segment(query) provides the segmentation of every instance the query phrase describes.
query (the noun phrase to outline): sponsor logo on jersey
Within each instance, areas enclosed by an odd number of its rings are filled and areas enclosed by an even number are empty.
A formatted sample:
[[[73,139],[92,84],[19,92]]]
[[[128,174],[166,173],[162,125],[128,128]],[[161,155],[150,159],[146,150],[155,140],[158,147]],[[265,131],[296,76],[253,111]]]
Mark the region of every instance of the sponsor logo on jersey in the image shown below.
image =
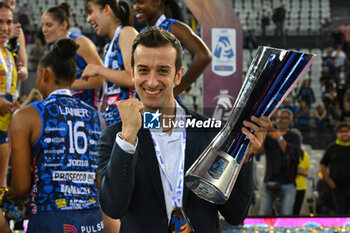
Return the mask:
[[[70,185],[61,184],[60,189],[61,187],[61,193],[64,193],[66,195],[72,195],[70,194],[77,195],[89,195],[91,193],[91,189],[88,187],[78,187]]]
[[[81,226],[81,232],[84,233],[89,233],[100,232],[104,229],[104,225],[102,220],[101,222],[96,224],[92,225]]]
[[[89,165],[89,164],[88,160],[83,160],[69,159],[68,162],[67,166],[69,167],[73,166],[82,167],[88,167]]]
[[[52,174],[53,181],[70,181],[74,183],[89,184],[93,184],[95,180],[96,174],[93,172],[88,172],[68,171],[54,171]]]
[[[64,143],[65,142],[65,138],[60,137],[57,137],[53,138],[45,138],[44,141],[46,144],[52,143],[56,143],[56,144],[60,143]]]
[[[107,103],[109,106],[113,105],[117,105],[116,104],[119,100],[119,98],[120,100],[119,95],[115,95],[117,96],[109,96],[107,102]]]
[[[59,128],[55,127],[49,128],[51,127],[46,127],[45,130],[46,134],[47,133],[54,131],[66,131],[66,128],[61,128],[63,127]]]
[[[45,149],[44,152],[46,154],[61,154],[65,153],[65,148],[61,148],[63,149]]]
[[[63,224],[63,232],[66,233],[76,233],[78,232],[75,226],[73,225],[67,224]]]

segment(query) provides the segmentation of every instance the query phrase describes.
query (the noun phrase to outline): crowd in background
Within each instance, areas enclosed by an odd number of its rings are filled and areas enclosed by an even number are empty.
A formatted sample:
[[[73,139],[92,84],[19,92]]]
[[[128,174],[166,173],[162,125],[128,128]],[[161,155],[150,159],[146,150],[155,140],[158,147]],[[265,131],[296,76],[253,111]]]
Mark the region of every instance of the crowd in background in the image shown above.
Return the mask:
[[[350,27],[347,20],[343,25],[336,27],[336,31],[332,31],[328,39],[329,45],[325,50],[324,54],[320,54],[322,57],[322,74],[319,79],[321,90],[313,90],[310,83],[316,79],[312,80],[308,78],[301,81],[301,84],[285,102],[282,106],[288,107],[295,115],[295,127],[299,128],[303,133],[315,128],[323,132],[326,130],[332,130],[335,125],[341,121],[349,122],[350,106],[349,98],[350,90],[349,91],[350,83],[349,77],[350,71],[350,65],[348,43],[345,38],[350,36]],[[315,92],[321,92],[321,99],[316,99]]]
[[[321,77],[318,77],[321,89],[314,91],[311,84],[317,79],[305,76],[282,105],[288,107],[294,114],[294,126],[302,131],[307,131],[316,128],[321,131],[332,130],[338,121],[349,121],[350,109],[350,82],[349,78],[350,72],[350,28],[349,21],[345,20],[342,25],[335,25],[330,22],[328,18],[324,18],[320,34],[324,43],[323,54],[316,54],[322,57],[322,72]],[[269,10],[263,7],[259,14],[260,24],[262,28],[262,35],[256,35],[253,29],[249,29],[244,33],[243,42],[244,48],[252,52],[261,44],[259,39],[266,37],[266,27],[275,22],[275,37],[284,37],[285,33],[283,27],[283,22],[286,16],[286,5],[282,3],[281,5]],[[321,96],[318,100],[315,92],[321,92]]]
[[[320,32],[323,53],[316,56],[322,56],[322,72],[320,77],[309,77],[305,75],[298,85],[284,101],[279,109],[289,109],[293,115],[291,126],[291,131],[296,131],[304,144],[308,144],[315,148],[325,150],[326,156],[322,154],[321,167],[322,174],[316,166],[318,176],[307,179],[310,167],[309,154],[301,148],[299,165],[295,182],[297,186],[288,190],[273,178],[270,183],[271,173],[271,146],[265,149],[267,168],[263,182],[262,188],[258,190],[258,194],[263,202],[258,205],[259,209],[252,209],[252,215],[299,215],[302,206],[304,206],[304,212],[323,215],[346,215],[350,213],[349,207],[347,203],[349,190],[349,184],[343,185],[343,181],[347,173],[339,161],[342,160],[344,164],[348,164],[347,159],[343,160],[341,154],[346,157],[349,144],[348,132],[350,120],[350,52],[349,46],[350,38],[350,29],[349,20],[344,20],[340,25],[331,23],[328,18],[324,18]],[[247,30],[243,39],[244,48],[254,52],[260,44],[259,38],[266,42],[266,27],[275,22],[275,37],[279,37],[284,40],[285,34],[283,24],[287,10],[284,3],[270,10],[263,7],[259,15],[262,34],[257,36],[251,28]],[[294,211],[290,206],[286,206],[288,202],[294,202],[294,198],[289,198],[284,192],[291,194],[296,189]],[[326,168],[331,170],[331,176],[338,176],[337,187],[329,175],[325,174]],[[319,82],[320,90],[315,90],[311,82]],[[308,197],[304,197],[306,188],[312,189]],[[342,153],[329,149],[336,147]],[[339,178],[339,172],[343,178]]]

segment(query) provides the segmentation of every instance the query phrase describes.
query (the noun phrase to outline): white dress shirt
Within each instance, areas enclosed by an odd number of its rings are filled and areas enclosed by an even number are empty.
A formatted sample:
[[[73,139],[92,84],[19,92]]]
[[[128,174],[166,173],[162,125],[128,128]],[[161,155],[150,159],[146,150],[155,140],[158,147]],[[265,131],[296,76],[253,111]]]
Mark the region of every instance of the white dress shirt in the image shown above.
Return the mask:
[[[174,191],[176,186],[178,182],[179,178],[179,166],[182,161],[184,165],[184,152],[182,149],[182,140],[184,128],[174,127],[170,136],[160,130],[151,130],[151,133],[159,146],[160,150],[164,163],[166,171],[170,180],[171,185]],[[168,181],[160,166],[159,167],[161,177],[168,219],[170,222],[171,211],[175,208],[172,199],[171,192]],[[135,152],[138,142],[134,145],[128,142],[124,141],[121,137],[117,136],[116,141],[120,148],[126,152],[131,154]],[[175,121],[179,122],[181,116],[185,117],[185,111],[176,101],[176,116]],[[183,191],[183,182],[182,184],[182,193]],[[181,198],[181,207],[182,205],[182,196]]]

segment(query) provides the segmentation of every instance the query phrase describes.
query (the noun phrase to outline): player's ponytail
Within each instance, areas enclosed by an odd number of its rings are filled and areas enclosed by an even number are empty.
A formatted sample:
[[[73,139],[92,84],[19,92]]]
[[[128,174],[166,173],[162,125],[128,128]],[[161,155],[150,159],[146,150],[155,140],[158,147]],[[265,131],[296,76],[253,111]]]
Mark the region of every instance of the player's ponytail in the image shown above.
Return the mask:
[[[76,73],[76,61],[75,56],[77,51],[79,47],[73,39],[67,38],[62,38],[57,41],[57,45],[42,58],[38,66],[45,67],[50,67],[52,70],[56,78],[56,82],[58,83],[62,82],[71,84],[74,81]]]

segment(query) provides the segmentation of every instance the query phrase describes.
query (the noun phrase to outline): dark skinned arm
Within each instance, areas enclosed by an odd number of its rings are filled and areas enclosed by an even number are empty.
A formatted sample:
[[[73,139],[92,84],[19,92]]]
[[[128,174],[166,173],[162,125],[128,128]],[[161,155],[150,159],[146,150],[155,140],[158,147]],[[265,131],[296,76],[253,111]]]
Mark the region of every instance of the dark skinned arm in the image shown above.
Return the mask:
[[[186,73],[184,75],[180,84],[174,88],[174,95],[176,96],[180,94],[185,90],[186,90],[190,87],[192,83],[196,81],[200,75],[204,72],[205,69],[211,61],[212,57],[211,53],[209,49],[201,38],[194,33],[191,28],[190,28],[185,24],[181,22],[177,22],[172,25],[170,32],[176,36],[180,41],[183,46],[189,51],[194,58]]]

